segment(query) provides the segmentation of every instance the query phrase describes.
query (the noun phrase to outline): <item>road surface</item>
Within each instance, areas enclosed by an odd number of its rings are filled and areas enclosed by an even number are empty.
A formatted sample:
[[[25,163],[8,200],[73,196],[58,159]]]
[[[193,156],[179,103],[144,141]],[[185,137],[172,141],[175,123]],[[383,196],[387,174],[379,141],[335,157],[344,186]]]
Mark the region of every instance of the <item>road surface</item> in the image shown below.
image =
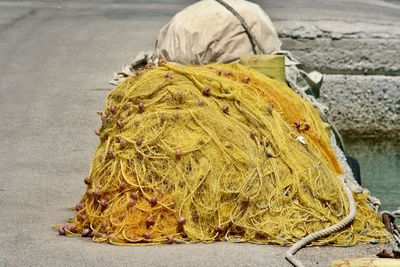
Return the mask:
[[[0,1],[0,266],[214,266],[289,266],[283,257],[286,247],[226,243],[138,247],[119,247],[91,242],[87,239],[61,237],[50,227],[54,224],[65,222],[73,213],[66,208],[73,206],[80,198],[84,190],[83,179],[87,173],[92,155],[98,143],[93,129],[100,123],[96,111],[101,110],[109,88],[107,81],[111,80],[113,71],[118,70],[122,64],[130,61],[139,51],[153,48],[158,31],[176,12],[194,1],[173,0],[147,1],[72,1]],[[326,247],[305,249],[298,253],[298,258],[310,266],[325,266],[333,259],[350,256],[372,256],[380,250],[380,246],[367,245],[348,248],[338,248]],[[389,21],[394,19],[393,3],[381,2],[377,5],[362,5],[360,1],[350,1],[348,9],[340,6],[344,1],[335,1],[327,7],[340,18],[351,16]],[[291,14],[301,19],[315,13],[315,20],[332,16],[328,11],[316,12],[314,1],[301,0],[281,3],[270,1],[259,1],[274,20],[285,19]]]

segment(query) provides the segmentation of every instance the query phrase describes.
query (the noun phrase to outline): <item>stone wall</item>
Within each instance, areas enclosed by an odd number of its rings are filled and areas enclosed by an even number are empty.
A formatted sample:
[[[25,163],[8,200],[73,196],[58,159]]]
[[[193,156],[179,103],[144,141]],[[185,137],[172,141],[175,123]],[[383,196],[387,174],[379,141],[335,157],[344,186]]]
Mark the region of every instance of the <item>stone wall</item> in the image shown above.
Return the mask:
[[[283,44],[283,49],[291,51],[303,64],[306,70],[317,70],[324,74],[324,81],[321,91],[321,101],[330,108],[329,116],[344,136],[359,136],[383,138],[400,138],[400,28],[395,26],[352,22],[348,23],[342,21],[330,22],[290,21],[279,21],[275,23]]]

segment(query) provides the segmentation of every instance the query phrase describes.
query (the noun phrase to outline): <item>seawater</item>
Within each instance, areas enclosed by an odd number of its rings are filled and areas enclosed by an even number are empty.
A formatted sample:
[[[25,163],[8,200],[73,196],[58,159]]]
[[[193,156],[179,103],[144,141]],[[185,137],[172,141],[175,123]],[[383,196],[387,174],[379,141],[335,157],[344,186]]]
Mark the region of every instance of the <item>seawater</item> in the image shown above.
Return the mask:
[[[400,207],[400,140],[379,140],[357,139],[347,139],[345,142],[345,148],[346,154],[353,156],[359,161],[361,172],[361,182],[363,187],[368,189],[371,193],[373,195],[380,199],[382,206],[380,210],[387,210],[391,211],[396,210]]]

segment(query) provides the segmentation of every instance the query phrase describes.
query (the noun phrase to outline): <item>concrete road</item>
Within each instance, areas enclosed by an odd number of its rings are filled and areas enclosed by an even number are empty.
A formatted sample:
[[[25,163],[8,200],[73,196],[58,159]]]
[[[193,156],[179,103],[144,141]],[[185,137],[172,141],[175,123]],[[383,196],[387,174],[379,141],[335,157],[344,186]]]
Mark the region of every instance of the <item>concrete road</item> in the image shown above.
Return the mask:
[[[129,266],[287,266],[283,256],[286,248],[271,246],[260,246],[245,244],[236,245],[227,243],[139,247],[120,247],[92,243],[89,239],[60,237],[50,228],[53,224],[64,222],[72,213],[66,209],[79,200],[84,189],[83,178],[87,173],[92,155],[98,143],[93,129],[100,123],[95,111],[101,110],[108,90],[107,81],[112,78],[112,72],[120,68],[122,64],[128,62],[141,50],[152,48],[158,31],[174,13],[194,1],[175,0],[149,1],[53,1],[0,1],[0,266]],[[303,249],[297,257],[310,266],[320,265],[325,266],[333,259],[348,256],[372,256],[380,250],[381,246],[359,246],[350,248],[334,248],[330,247]],[[262,5],[271,6],[272,18],[277,19],[285,14],[285,5],[268,1]],[[314,1],[302,0],[300,4],[314,11]],[[392,19],[391,9],[383,4],[387,11],[383,19]],[[352,6],[362,6],[358,1],[351,1]],[[291,6],[289,12],[296,12]]]

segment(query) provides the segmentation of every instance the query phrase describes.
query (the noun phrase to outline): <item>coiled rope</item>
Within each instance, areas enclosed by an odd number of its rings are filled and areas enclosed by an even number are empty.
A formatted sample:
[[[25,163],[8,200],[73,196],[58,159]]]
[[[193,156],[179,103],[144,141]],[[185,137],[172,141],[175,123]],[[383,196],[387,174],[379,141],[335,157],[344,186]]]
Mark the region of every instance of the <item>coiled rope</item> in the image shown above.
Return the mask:
[[[356,203],[353,196],[352,192],[346,184],[342,181],[345,192],[349,202],[349,213],[343,220],[338,223],[320,231],[311,234],[303,238],[292,246],[285,254],[285,258],[294,266],[299,267],[305,266],[298,260],[294,258],[294,254],[296,254],[301,248],[314,241],[327,236],[344,228],[355,219],[356,213]]]

